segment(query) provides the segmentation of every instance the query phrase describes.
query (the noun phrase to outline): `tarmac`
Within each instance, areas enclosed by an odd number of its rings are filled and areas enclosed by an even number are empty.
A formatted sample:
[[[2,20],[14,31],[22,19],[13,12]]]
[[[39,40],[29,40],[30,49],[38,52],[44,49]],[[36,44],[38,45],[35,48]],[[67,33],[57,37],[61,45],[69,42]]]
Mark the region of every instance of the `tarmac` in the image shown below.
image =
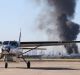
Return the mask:
[[[31,68],[29,69],[26,68],[26,66],[25,62],[16,62],[12,63],[14,62],[11,63],[10,61],[9,66],[6,70],[4,67],[4,62],[0,62],[0,75],[80,75],[80,62],[75,61],[77,62],[69,62],[63,61],[65,62],[54,61],[56,62],[52,61],[32,61],[31,64]]]

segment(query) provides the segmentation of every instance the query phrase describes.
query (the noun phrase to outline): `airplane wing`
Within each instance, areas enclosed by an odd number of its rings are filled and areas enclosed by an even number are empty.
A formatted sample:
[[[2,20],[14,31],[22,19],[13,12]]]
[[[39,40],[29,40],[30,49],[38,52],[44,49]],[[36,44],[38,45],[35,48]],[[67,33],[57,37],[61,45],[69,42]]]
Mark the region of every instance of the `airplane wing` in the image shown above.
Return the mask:
[[[35,42],[20,42],[20,47],[34,47],[47,46],[53,46],[64,45],[72,43],[80,43],[80,41],[39,41]]]
[[[35,41],[31,42],[20,42],[20,46],[21,48],[28,47],[33,47],[33,48],[23,53],[24,54],[38,48],[38,47],[43,46],[52,46],[65,45],[77,43],[80,43],[80,41],[39,41],[33,42]]]

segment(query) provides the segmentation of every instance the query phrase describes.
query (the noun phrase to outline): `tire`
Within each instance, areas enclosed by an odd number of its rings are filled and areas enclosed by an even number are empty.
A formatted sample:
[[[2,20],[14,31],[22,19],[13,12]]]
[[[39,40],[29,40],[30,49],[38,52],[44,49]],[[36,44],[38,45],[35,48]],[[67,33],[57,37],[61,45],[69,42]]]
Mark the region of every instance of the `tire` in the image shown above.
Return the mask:
[[[27,68],[29,69],[31,65],[29,60],[27,63]]]
[[[5,68],[8,68],[8,63],[5,63]]]

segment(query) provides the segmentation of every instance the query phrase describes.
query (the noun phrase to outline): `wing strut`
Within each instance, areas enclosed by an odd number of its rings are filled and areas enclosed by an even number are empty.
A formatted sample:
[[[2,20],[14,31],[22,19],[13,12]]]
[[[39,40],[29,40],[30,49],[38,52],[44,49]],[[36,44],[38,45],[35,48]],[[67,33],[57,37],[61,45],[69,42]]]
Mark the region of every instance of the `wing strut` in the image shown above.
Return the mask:
[[[34,49],[38,48],[40,45],[37,46],[21,54],[19,56],[21,55],[22,57],[21,57],[27,65],[27,68],[30,68],[30,61],[26,61],[24,57],[23,56],[23,54],[24,54],[33,50]]]
[[[40,45],[37,46],[21,54],[19,55],[22,55],[31,51],[38,48]]]

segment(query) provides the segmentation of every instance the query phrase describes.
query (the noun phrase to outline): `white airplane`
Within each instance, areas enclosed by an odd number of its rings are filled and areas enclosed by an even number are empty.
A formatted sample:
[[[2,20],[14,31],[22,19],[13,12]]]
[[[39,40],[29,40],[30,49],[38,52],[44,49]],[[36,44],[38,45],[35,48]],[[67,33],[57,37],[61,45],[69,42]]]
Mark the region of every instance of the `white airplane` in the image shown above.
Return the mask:
[[[31,66],[30,61],[26,60],[28,61],[26,61],[23,55],[28,52],[33,51],[31,50],[37,49],[41,46],[53,46],[64,45],[72,43],[80,43],[80,41],[43,41],[29,42],[21,42],[21,33],[20,31],[19,41],[8,41],[0,42],[1,48],[0,58],[3,58],[4,56],[5,68],[8,68],[8,56],[16,56],[18,58],[22,58],[27,65],[27,68],[30,68],[30,64]],[[23,53],[23,50],[21,49],[30,49],[27,51]],[[33,48],[31,48],[31,47],[32,47]],[[29,48],[29,47],[30,47],[30,48]]]

